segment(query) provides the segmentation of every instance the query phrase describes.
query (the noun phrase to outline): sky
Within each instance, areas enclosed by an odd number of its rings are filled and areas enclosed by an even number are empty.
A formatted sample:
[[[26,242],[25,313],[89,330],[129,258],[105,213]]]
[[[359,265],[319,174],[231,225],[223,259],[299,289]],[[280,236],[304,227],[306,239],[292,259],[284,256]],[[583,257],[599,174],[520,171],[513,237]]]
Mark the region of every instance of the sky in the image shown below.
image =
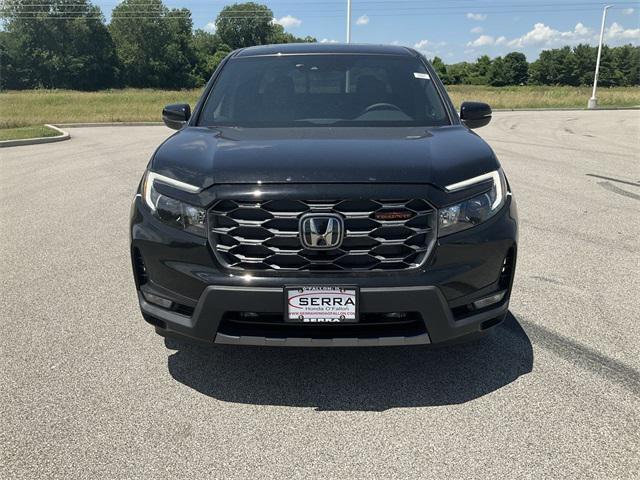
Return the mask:
[[[581,43],[597,45],[604,3],[592,0],[368,0],[352,0],[352,43],[400,44],[416,48],[431,58],[436,55],[448,63],[471,61],[484,54],[494,57],[513,51],[522,51],[530,61],[537,58],[540,50]],[[324,42],[346,42],[346,0],[255,0],[268,6],[274,12],[274,21],[280,23],[289,32],[299,37],[310,35]],[[620,0],[608,11],[605,32],[605,43],[609,45],[640,44],[640,1]],[[221,9],[234,1],[224,0],[165,0],[166,5],[173,8],[185,7],[191,10],[194,27],[215,32],[214,20]],[[119,0],[94,0],[108,18],[111,10]]]

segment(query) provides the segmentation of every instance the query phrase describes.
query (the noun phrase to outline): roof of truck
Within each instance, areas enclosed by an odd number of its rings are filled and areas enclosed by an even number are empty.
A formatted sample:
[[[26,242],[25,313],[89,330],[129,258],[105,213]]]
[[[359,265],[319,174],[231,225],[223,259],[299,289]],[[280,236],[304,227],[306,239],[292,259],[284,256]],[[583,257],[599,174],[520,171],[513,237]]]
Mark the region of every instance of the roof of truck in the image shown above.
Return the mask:
[[[366,54],[391,55],[414,56],[415,52],[407,47],[391,45],[353,44],[329,43],[294,43],[290,44],[286,44],[264,45],[249,47],[239,50],[235,53],[234,57],[267,56],[273,55],[312,54]]]

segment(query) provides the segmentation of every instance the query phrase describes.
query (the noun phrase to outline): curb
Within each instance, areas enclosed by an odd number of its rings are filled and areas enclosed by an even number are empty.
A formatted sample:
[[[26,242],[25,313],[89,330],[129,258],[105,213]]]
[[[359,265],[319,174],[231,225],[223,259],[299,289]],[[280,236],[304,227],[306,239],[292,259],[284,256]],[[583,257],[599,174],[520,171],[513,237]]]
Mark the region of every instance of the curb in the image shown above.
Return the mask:
[[[0,148],[7,147],[41,144],[52,143],[67,140],[69,140],[71,137],[70,133],[61,129],[54,125],[48,124],[44,124],[44,126],[52,129],[60,133],[60,135],[51,137],[42,137],[32,138],[13,140],[8,140],[0,141]]]
[[[138,126],[161,126],[165,124],[162,122],[106,122],[102,123],[98,122],[86,122],[84,123],[69,123],[55,124],[59,127],[68,128],[99,127]]]
[[[493,112],[543,112],[566,111],[588,111],[592,112],[603,111],[634,110],[640,110],[640,106],[632,106],[630,107],[599,107],[595,109],[581,108],[577,107],[555,108],[513,108],[493,109]]]

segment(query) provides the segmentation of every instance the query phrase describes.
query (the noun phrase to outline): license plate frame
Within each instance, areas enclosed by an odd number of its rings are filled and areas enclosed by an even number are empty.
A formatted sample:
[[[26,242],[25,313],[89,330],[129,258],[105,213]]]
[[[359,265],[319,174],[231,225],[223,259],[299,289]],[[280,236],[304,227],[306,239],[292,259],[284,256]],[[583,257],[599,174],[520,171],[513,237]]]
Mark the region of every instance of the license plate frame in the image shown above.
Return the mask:
[[[357,286],[347,285],[306,285],[302,286],[286,286],[283,293],[284,307],[284,322],[309,325],[318,324],[351,324],[359,322],[359,315],[360,293]],[[354,304],[353,308],[345,301],[346,305],[335,305],[331,299],[331,305],[322,305],[322,298],[352,298]],[[296,300],[302,297],[319,299],[320,305],[301,306]],[[319,308],[324,308],[327,313],[320,314]],[[300,310],[291,312],[292,307]],[[340,311],[344,312],[342,317]]]

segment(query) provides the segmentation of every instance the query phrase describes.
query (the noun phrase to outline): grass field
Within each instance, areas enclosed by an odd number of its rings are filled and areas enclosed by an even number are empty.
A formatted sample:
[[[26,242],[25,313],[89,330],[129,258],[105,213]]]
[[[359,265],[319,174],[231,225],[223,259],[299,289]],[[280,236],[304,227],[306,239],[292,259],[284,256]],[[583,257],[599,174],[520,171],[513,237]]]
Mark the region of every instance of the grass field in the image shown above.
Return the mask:
[[[125,89],[94,92],[85,92],[58,90],[9,91],[0,93],[0,129],[39,125],[46,123],[146,121],[160,121],[161,110],[163,106],[170,103],[187,102],[193,106],[202,90],[167,91],[146,89]],[[549,87],[545,86],[495,87],[456,85],[447,88],[455,104],[459,105],[463,100],[475,100],[488,102],[494,109],[524,108],[585,107],[592,91],[587,87]],[[640,106],[640,87],[620,87],[611,89],[600,89],[598,95],[600,106]]]
[[[60,136],[60,132],[59,132],[47,127],[36,125],[38,126],[33,126],[13,128],[8,128],[0,129],[0,141],[9,140],[28,139],[32,138]]]
[[[495,109],[563,108],[585,108],[592,92],[592,87],[548,86],[528,86],[498,87],[463,85],[454,85],[446,87],[454,104],[458,107],[462,101],[469,100],[483,101],[490,104]],[[615,88],[599,88],[597,94],[599,107],[640,107],[640,87],[617,87]]]
[[[161,111],[163,106],[170,103],[190,103],[193,107],[202,90],[167,91],[146,89],[125,89],[94,92],[86,92],[59,90],[8,91],[0,93],[0,128],[7,128],[41,124],[45,123],[102,122],[140,121],[161,121]]]

